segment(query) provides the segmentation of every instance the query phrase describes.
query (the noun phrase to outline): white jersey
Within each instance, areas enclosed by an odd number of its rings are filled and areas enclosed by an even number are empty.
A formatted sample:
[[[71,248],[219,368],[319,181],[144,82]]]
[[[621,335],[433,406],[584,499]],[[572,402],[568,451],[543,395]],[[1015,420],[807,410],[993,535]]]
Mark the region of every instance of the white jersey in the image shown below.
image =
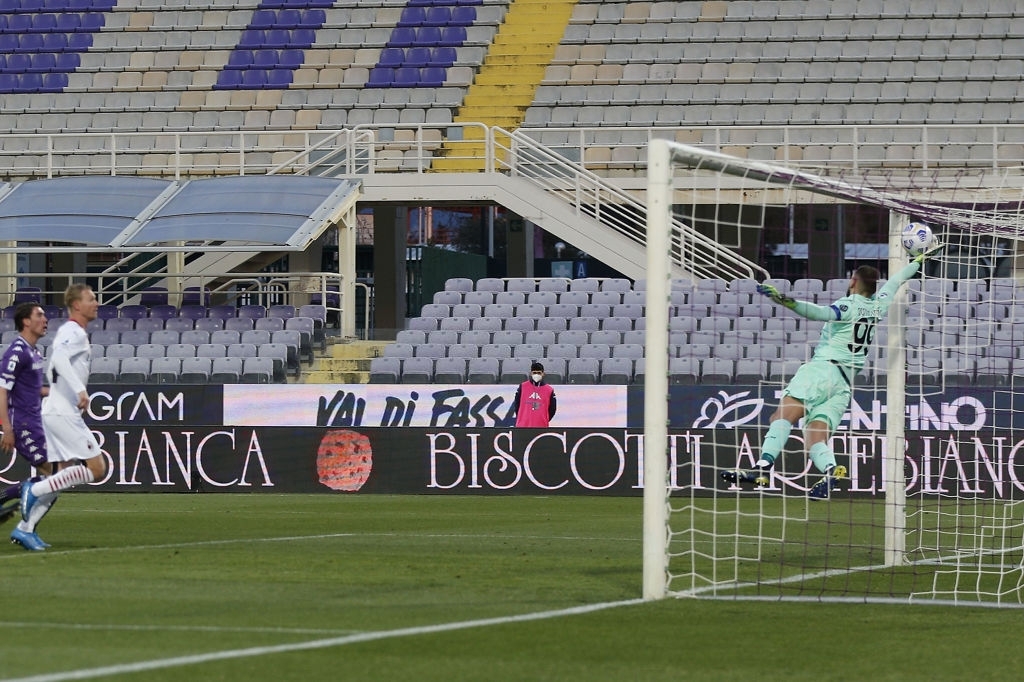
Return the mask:
[[[78,407],[78,394],[86,389],[90,371],[90,362],[91,354],[88,336],[84,328],[71,319],[59,327],[51,347],[47,375],[50,385],[49,395],[43,402],[42,413],[53,415],[80,415],[81,411]]]

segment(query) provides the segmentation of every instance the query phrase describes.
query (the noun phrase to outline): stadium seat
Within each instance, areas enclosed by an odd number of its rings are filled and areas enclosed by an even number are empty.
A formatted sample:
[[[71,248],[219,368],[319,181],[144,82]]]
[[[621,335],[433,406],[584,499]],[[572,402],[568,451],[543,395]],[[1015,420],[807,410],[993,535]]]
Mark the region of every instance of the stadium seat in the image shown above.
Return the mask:
[[[401,376],[401,367],[402,359],[395,357],[376,357],[371,360],[370,364],[369,383],[374,384],[390,384],[399,383]]]
[[[273,382],[278,383],[286,383],[289,371],[288,354],[288,347],[281,343],[267,342],[257,346],[257,356],[261,358],[267,358],[273,361]],[[294,375],[297,377],[300,371],[297,363],[294,369]],[[244,345],[243,341],[240,345]]]
[[[143,384],[148,382],[150,370],[150,357],[126,357],[121,360],[120,368],[120,372],[117,378],[118,383],[131,384]]]
[[[491,384],[498,383],[500,372],[500,360],[496,357],[480,357],[469,359],[467,365],[467,382],[471,384]]]
[[[700,369],[700,361],[695,357],[674,357],[669,359],[669,375],[670,383],[674,385],[695,385],[699,383]]]
[[[237,384],[242,380],[243,364],[243,359],[240,357],[221,357],[201,358],[197,357],[197,360],[209,360],[209,376],[207,381],[212,384]],[[184,363],[189,360],[187,358],[180,360]]]
[[[174,384],[178,382],[181,369],[181,362],[183,360],[179,357],[163,357],[159,358],[154,358],[151,363],[149,379],[151,383],[160,384]]]
[[[601,361],[596,357],[580,357],[568,359],[568,383],[573,384],[595,384],[599,383]]]
[[[435,359],[434,368],[434,375],[433,380],[437,383],[460,384],[465,383],[467,378],[467,366],[468,358],[464,357],[450,357]]]
[[[273,383],[274,377],[274,362],[271,358],[265,357],[257,357],[254,355],[243,358],[243,371],[240,379],[240,383],[258,384],[266,384]]]
[[[90,363],[90,384],[111,384],[117,382],[120,369],[120,359],[111,357],[93,357]]]
[[[412,357],[404,359],[402,363],[402,370],[401,383],[406,384],[420,384],[431,383],[433,380],[435,358],[421,356],[419,357]]]

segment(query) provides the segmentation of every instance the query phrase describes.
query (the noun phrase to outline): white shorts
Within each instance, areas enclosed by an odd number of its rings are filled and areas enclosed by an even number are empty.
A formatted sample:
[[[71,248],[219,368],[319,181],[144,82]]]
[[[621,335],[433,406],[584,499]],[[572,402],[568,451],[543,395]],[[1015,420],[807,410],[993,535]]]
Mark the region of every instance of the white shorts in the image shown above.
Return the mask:
[[[42,418],[47,444],[47,453],[49,462],[63,462],[75,460],[88,460],[101,454],[100,447],[94,435],[83,419],[81,415],[47,414],[43,413]]]

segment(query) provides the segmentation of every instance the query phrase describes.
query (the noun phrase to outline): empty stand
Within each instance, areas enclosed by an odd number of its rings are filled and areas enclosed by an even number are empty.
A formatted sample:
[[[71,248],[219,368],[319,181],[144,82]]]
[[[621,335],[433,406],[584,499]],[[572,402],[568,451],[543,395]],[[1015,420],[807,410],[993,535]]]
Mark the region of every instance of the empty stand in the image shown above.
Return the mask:
[[[524,380],[532,360],[544,361],[550,383],[602,384],[643,384],[645,370],[644,355],[643,303],[630,317],[581,317],[583,297],[622,288],[622,284],[579,282],[562,285],[562,293],[549,292],[552,280],[481,280],[473,290],[470,284],[454,281],[445,288],[463,300],[480,300],[474,293],[486,293],[485,301],[513,294],[514,300],[547,300],[547,314],[521,329],[511,329],[524,306],[541,304],[455,303],[455,297],[446,297],[445,311],[481,315],[469,321],[489,320],[488,328],[459,331],[409,329],[399,332],[397,342],[386,347],[373,378],[375,382],[408,381],[401,359],[414,359],[409,382],[516,383]],[[757,284],[748,280],[725,281],[700,280],[695,287],[679,289],[677,312],[691,299],[707,301],[704,317],[670,317],[671,381],[676,384],[746,385],[786,381],[812,354],[823,324],[802,319],[775,305],[764,309],[765,317],[721,315],[724,300],[744,300]],[[911,304],[911,312],[922,305],[930,316],[942,319],[939,329],[921,328],[920,317],[908,316],[908,376],[934,384],[943,381],[948,385],[1002,385],[1019,365],[1024,366],[1018,347],[1024,342],[1024,329],[1004,305],[981,306],[948,304],[943,317],[926,302]],[[848,280],[808,281],[771,280],[777,287],[808,300],[816,299],[823,304],[845,295]],[[948,280],[929,280],[929,285],[944,296],[975,301],[982,293],[978,282],[962,282],[958,291]],[[885,367],[870,358],[856,382],[867,385],[883,374]],[[883,358],[886,328],[883,324],[876,337],[878,358]],[[578,302],[553,304],[554,298],[531,299],[542,292]],[[623,297],[637,290],[617,291]],[[941,356],[937,348],[953,349]]]

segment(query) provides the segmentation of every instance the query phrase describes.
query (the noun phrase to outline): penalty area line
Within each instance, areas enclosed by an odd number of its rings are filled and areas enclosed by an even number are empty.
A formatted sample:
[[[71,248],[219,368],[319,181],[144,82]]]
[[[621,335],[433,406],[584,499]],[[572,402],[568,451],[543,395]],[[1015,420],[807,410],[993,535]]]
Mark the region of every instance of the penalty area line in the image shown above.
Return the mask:
[[[601,603],[540,612],[390,630],[368,632],[296,643],[222,651],[159,659],[14,678],[7,678],[7,682],[59,682],[133,673],[220,661],[342,646],[380,640],[449,632],[467,629],[544,620],[568,616],[580,615],[625,606],[641,604],[645,600],[637,598],[628,600]]]

